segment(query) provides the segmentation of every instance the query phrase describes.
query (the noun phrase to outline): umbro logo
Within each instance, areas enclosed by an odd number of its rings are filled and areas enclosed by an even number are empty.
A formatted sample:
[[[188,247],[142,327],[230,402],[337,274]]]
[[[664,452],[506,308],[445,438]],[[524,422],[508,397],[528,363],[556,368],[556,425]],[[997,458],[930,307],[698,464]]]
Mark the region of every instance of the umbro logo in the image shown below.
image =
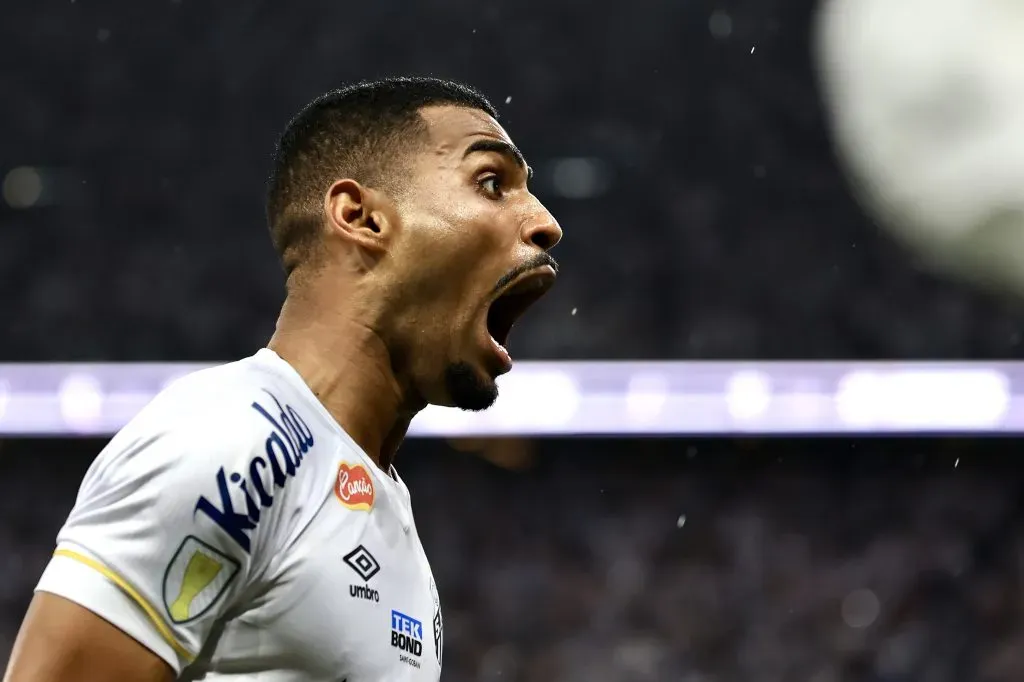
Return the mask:
[[[370,552],[364,546],[360,545],[344,557],[345,563],[357,573],[364,582],[368,582],[372,577],[378,573],[380,569],[380,565]]]

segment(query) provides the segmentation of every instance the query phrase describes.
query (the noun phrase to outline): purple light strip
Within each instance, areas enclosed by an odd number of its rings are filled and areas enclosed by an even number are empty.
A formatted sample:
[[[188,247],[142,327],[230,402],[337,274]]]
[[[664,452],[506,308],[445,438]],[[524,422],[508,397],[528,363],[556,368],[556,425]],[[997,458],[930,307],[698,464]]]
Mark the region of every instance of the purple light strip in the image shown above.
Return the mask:
[[[946,432],[1024,433],[1024,363],[768,362],[523,362],[499,381],[502,394],[494,408],[478,414],[430,406],[413,423],[409,435],[446,437],[496,435],[651,435],[792,433],[807,434]],[[0,435],[110,435],[118,430],[171,381],[204,366],[198,364],[0,364]]]

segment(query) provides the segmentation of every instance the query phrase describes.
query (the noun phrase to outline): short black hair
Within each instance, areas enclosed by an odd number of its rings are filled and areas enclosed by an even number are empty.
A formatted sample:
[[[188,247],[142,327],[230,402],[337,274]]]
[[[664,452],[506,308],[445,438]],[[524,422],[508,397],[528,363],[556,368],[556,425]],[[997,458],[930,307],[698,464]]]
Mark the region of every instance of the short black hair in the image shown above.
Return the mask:
[[[323,195],[330,183],[339,178],[351,178],[367,186],[388,189],[394,174],[400,170],[401,154],[410,148],[408,137],[425,133],[426,126],[418,110],[429,105],[453,105],[482,110],[497,120],[497,111],[484,95],[469,86],[451,81],[427,77],[394,77],[351,85],[325,93],[308,104],[288,123],[277,144],[266,195],[266,214],[273,242],[288,276],[317,245],[322,222]]]

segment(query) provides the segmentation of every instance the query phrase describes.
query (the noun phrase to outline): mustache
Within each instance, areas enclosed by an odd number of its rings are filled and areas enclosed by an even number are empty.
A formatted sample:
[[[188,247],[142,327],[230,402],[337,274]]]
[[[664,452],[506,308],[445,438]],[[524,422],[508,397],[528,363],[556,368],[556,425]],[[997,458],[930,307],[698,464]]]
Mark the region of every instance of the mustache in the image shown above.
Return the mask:
[[[504,289],[513,281],[521,275],[525,273],[544,266],[549,266],[554,270],[557,275],[559,271],[559,266],[557,262],[550,254],[544,252],[538,254],[512,270],[501,277],[495,286],[492,293],[497,293]]]

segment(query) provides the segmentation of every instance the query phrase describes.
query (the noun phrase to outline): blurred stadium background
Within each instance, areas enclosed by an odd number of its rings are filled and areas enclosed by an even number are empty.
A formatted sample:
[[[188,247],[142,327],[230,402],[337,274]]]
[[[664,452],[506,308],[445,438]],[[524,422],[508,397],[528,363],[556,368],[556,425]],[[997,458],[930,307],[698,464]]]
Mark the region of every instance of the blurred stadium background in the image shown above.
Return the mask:
[[[476,419],[437,410],[423,416],[400,458],[441,594],[446,620],[445,681],[1009,682],[1024,677],[1024,482],[1016,440],[1024,422],[1021,288],[1017,274],[1018,161],[1014,102],[1024,102],[1024,32],[1014,2],[828,2],[826,14],[813,0],[470,3],[194,2],[6,1],[0,24],[0,306],[0,663],[4,660],[82,474],[108,433],[188,366],[248,356],[268,339],[282,295],[281,278],[262,221],[262,192],[274,138],[292,113],[317,93],[353,80],[403,72],[468,80],[488,93],[537,172],[534,188],[565,228],[560,283],[516,330],[514,355],[529,360],[509,376],[495,413]],[[973,146],[946,144],[980,130],[1000,133]],[[934,57],[943,40],[953,57]]]

